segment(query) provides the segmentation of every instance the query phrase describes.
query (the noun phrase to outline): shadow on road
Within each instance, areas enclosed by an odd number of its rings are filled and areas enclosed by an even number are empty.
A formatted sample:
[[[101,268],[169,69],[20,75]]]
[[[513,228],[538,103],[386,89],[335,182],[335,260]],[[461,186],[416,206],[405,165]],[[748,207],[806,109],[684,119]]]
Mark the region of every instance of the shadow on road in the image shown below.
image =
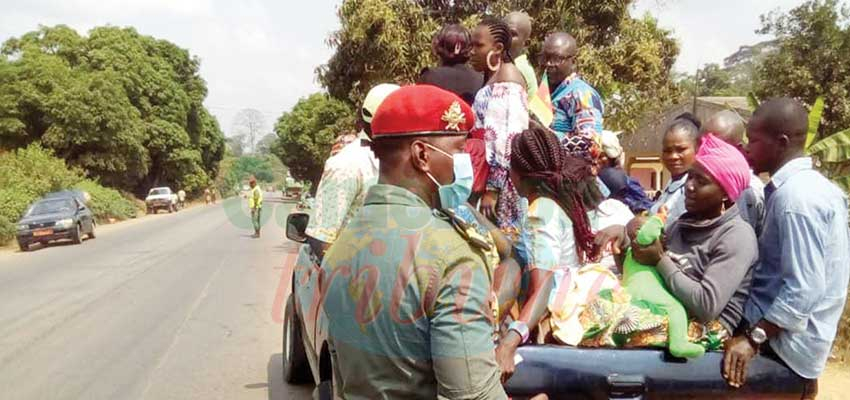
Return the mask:
[[[59,247],[72,246],[77,245],[70,240],[63,240],[51,242],[47,244],[37,243],[30,244],[28,252],[32,252],[45,250],[49,248],[55,248]],[[87,237],[83,239],[84,243],[91,240]],[[18,252],[22,252],[19,249]]]
[[[283,382],[282,359],[282,354],[278,353],[271,356],[268,362],[267,369],[268,376],[266,385],[268,388],[268,400],[307,400],[312,399],[313,385],[302,385],[296,386],[287,384]]]

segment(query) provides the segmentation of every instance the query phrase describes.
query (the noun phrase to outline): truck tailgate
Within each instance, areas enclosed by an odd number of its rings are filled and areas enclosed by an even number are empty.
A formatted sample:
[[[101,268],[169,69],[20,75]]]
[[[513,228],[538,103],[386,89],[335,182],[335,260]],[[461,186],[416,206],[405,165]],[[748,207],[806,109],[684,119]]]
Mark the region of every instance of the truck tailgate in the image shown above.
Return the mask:
[[[518,363],[515,373],[505,386],[509,396],[520,397],[546,393],[553,399],[785,399],[799,399],[803,390],[804,381],[777,359],[765,356],[757,356],[750,364],[746,386],[737,390],[729,387],[721,375],[723,353],[711,352],[698,359],[688,360],[672,358],[664,350],[644,349],[586,349],[563,346],[548,346],[527,346],[519,348],[517,354],[523,360]]]

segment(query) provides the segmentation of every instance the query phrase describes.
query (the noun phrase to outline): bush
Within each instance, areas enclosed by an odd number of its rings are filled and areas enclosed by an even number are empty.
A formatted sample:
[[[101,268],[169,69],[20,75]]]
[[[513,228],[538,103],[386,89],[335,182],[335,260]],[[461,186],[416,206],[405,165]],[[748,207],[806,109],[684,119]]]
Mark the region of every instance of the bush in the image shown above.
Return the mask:
[[[109,188],[104,187],[91,180],[86,179],[73,186],[75,188],[87,192],[92,197],[87,204],[94,214],[97,221],[102,223],[110,218],[114,218],[120,220],[132,218],[136,217],[137,209],[133,202],[122,195],[119,191]]]
[[[15,237],[16,232],[16,228],[13,221],[12,223],[4,217],[0,215],[0,238],[3,238],[3,243],[8,241]]]
[[[90,206],[98,219],[112,218],[123,219],[134,217],[137,213],[133,202],[123,197],[121,193],[115,190],[106,188],[91,180],[84,179],[83,174],[80,170],[68,167],[63,160],[55,157],[51,151],[43,148],[38,144],[33,144],[27,147],[0,154],[0,244],[14,239],[16,229],[15,224],[21,217],[31,203],[48,193],[75,187],[91,194]]]

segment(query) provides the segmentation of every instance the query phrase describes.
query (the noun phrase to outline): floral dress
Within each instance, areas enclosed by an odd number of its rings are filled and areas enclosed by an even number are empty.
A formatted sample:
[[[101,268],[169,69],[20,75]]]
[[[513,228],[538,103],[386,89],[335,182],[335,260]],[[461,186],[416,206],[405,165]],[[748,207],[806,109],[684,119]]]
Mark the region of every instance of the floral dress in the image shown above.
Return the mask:
[[[519,218],[521,214],[520,198],[509,177],[510,165],[510,148],[513,138],[528,128],[529,120],[527,92],[520,84],[510,82],[497,82],[486,86],[477,93],[473,108],[475,115],[475,125],[471,136],[483,137],[486,151],[486,160],[489,171],[486,178],[486,187],[488,191],[495,191],[499,193],[496,225],[512,239],[517,239],[519,231]]]

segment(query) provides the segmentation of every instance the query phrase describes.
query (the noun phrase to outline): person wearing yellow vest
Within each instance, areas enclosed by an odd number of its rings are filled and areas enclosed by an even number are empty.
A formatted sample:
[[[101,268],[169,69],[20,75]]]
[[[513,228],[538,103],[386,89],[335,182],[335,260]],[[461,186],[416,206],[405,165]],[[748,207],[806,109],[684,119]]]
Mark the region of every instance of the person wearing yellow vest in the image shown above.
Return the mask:
[[[251,213],[251,218],[255,232],[253,238],[260,238],[260,229],[261,225],[260,220],[263,198],[262,190],[257,186],[256,179],[252,177],[249,182],[251,189],[248,195],[248,203]]]

